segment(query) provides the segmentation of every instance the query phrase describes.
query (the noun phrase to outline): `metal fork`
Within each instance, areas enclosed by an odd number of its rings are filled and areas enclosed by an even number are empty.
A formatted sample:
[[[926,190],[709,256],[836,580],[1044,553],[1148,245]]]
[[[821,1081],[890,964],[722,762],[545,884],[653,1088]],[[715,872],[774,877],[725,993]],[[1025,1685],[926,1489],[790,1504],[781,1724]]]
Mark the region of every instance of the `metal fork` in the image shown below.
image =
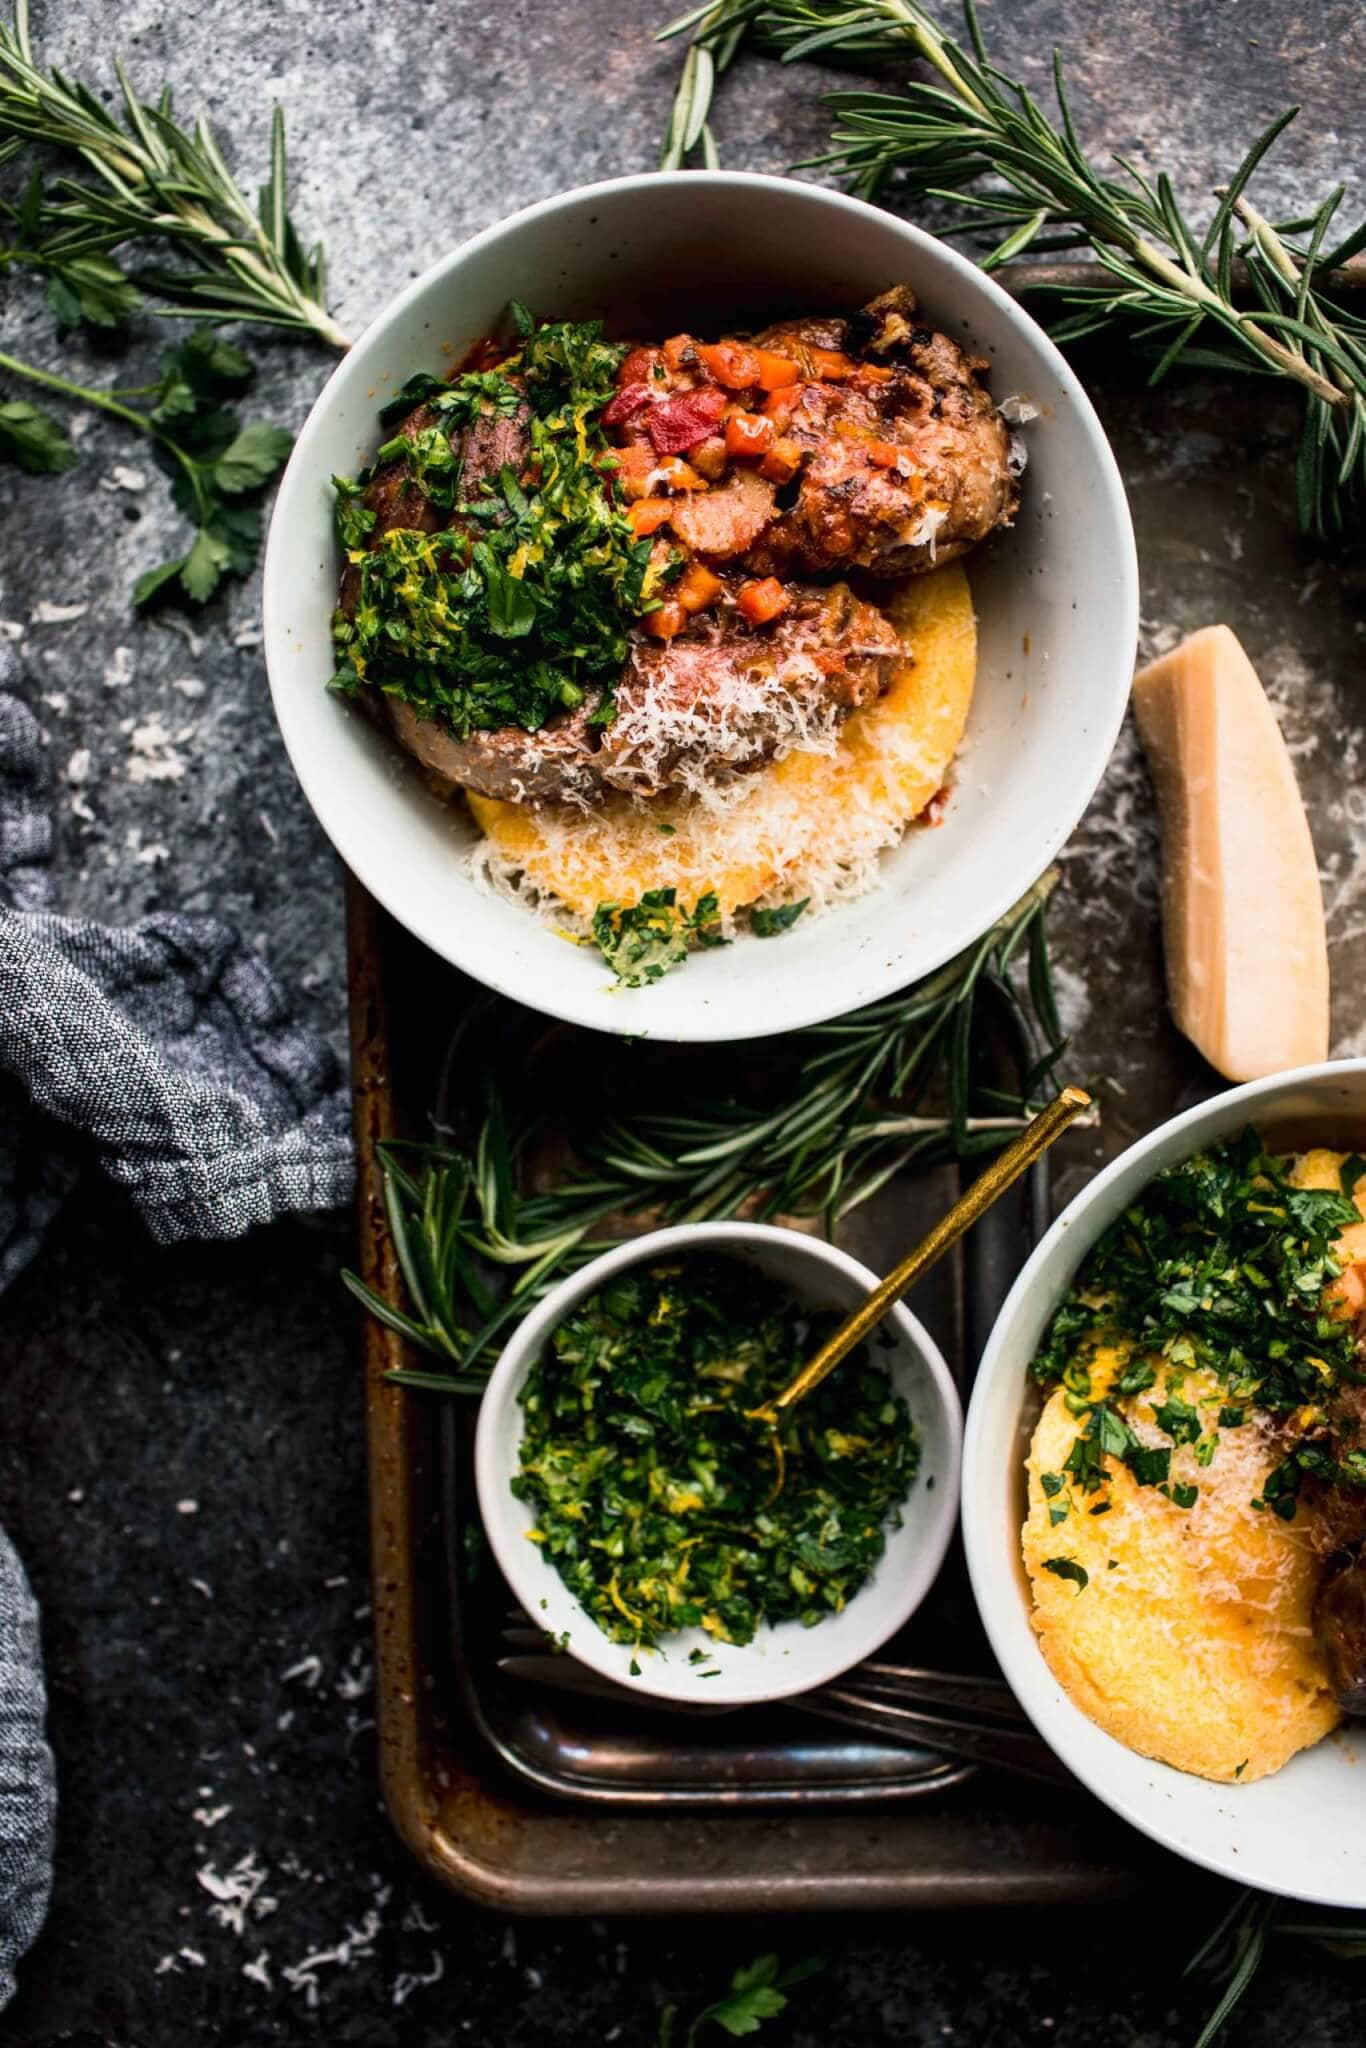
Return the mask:
[[[1070,1775],[1034,1732],[1004,1681],[990,1677],[945,1673],[873,1660],[858,1667],[849,1678],[773,1704],[787,1710],[815,1716],[891,1742],[1058,1783],[1073,1783]],[[667,1702],[606,1679],[566,1654],[547,1649],[545,1634],[520,1617],[503,1631],[506,1648],[496,1667],[510,1679],[651,1711],[712,1716],[738,1711],[735,1707]]]

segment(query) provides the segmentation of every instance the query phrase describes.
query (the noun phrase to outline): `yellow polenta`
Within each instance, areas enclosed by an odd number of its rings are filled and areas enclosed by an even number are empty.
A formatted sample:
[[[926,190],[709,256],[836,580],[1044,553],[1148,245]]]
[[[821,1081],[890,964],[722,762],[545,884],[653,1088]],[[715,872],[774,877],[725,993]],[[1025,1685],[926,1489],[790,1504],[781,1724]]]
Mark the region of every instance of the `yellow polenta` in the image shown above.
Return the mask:
[[[814,908],[865,883],[878,853],[892,845],[942,785],[967,721],[976,669],[976,628],[966,574],[957,562],[899,585],[885,606],[907,652],[878,703],[850,716],[832,753],[795,752],[748,777],[738,799],[717,810],[688,795],[638,804],[617,796],[588,812],[508,803],[470,794],[467,800],[503,875],[587,918],[602,901],[631,905],[654,888],[674,887],[685,909],[713,890],[726,917],[746,904],[811,896]]]
[[[1182,1509],[1154,1486],[1140,1486],[1124,1464],[1107,1455],[1105,1494],[1077,1496],[1064,1520],[1053,1526],[1041,1475],[1061,1473],[1082,1426],[1059,1389],[1043,1409],[1027,1459],[1028,1508],[1022,1551],[1034,1598],[1033,1622],[1049,1665],[1077,1705],[1110,1734],[1139,1752],[1206,1778],[1244,1783],[1269,1774],[1332,1730],[1340,1717],[1312,1631],[1312,1607],[1321,1571],[1305,1503],[1292,1523],[1251,1505],[1281,1454],[1254,1416],[1238,1427],[1218,1426],[1218,1445],[1207,1468],[1198,1465],[1193,1444],[1172,1449],[1170,1482],[1199,1488],[1194,1506]],[[1143,1393],[1111,1400],[1141,1440],[1166,1444],[1152,1412],[1173,1393],[1199,1409],[1205,1431],[1214,1431],[1224,1395],[1208,1371],[1172,1369],[1154,1357],[1158,1380]],[[1336,1187],[1344,1154],[1320,1150],[1301,1155],[1290,1177],[1303,1186]],[[1099,1352],[1090,1373],[1093,1392],[1103,1394],[1128,1353],[1117,1347]],[[1366,1258],[1365,1223],[1344,1231],[1338,1251],[1346,1263]],[[1085,1587],[1044,1568],[1046,1560],[1074,1563],[1088,1575]],[[1103,1497],[1111,1504],[1102,1515],[1088,1512]]]

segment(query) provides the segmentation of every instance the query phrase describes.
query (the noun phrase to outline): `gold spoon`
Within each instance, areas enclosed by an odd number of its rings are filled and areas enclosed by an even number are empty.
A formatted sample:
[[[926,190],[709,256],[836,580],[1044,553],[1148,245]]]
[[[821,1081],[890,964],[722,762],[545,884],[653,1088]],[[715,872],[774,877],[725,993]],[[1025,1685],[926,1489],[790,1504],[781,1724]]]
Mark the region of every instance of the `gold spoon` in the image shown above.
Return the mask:
[[[951,1248],[1017,1178],[1035,1161],[1092,1101],[1088,1093],[1070,1085],[1037,1115],[990,1163],[917,1245],[834,1332],[782,1390],[748,1415],[769,1429],[779,1471],[771,1499],[782,1489],[786,1470],[778,1426],[789,1411],[829,1375],[841,1361],[873,1331],[891,1307]]]

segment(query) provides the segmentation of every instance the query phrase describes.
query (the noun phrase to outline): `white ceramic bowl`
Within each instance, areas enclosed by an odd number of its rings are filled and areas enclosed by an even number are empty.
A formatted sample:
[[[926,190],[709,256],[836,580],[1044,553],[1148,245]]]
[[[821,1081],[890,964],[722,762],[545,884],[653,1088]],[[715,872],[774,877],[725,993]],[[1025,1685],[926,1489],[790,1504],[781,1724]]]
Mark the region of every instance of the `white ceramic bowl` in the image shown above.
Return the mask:
[[[1366,1729],[1340,1730],[1269,1777],[1245,1786],[1210,1783],[1138,1755],[1101,1730],[1073,1704],[1049,1669],[1034,1635],[1019,1543],[1025,1500],[1023,1465],[1036,1409],[1027,1389],[1026,1369],[1057,1303],[1093,1242],[1160,1169],[1254,1123],[1281,1150],[1317,1144],[1359,1150],[1366,1132],[1366,1059],[1303,1068],[1229,1091],[1172,1119],[1123,1153],[1074,1200],[1037,1247],[1002,1309],[981,1362],[968,1414],[963,1463],[963,1523],[969,1569],[980,1612],[1004,1675],[1041,1734],[1087,1787],[1133,1825],[1179,1854],[1240,1883],[1324,1905],[1366,1908],[1366,1835],[1358,1821],[1361,1778],[1366,1767]]]
[[[1103,432],[1075,376],[1032,319],[990,278],[941,242],[873,207],[806,183],[726,172],[618,179],[546,201],[494,226],[442,259],[395,298],[336,369],[305,423],[279,491],[266,553],[263,630],[275,709],[294,769],[340,856],[393,915],[435,951],[483,982],[544,1012],[602,1030],[683,1040],[739,1040],[826,1019],[903,987],[976,939],[1047,865],[1072,830],[1099,781],[1121,720],[1130,683],[1137,625],[1137,563],[1124,493]],[[329,478],[367,463],[380,439],[375,410],[413,371],[452,365],[517,296],[545,316],[608,316],[619,332],[719,326],[752,310],[856,306],[897,280],[913,285],[929,319],[991,358],[993,393],[1028,397],[1040,414],[1025,431],[1030,460],[1018,526],[968,560],[980,627],[980,672],[956,797],[940,830],[913,832],[886,859],[883,886],[774,942],[747,941],[698,955],[662,982],[639,992],[615,991],[596,952],[572,948],[517,906],[475,884],[464,857],[475,831],[462,806],[438,800],[394,743],[324,689],[334,668],[329,629],[339,573]]]
[[[664,1255],[711,1250],[748,1262],[810,1308],[852,1309],[876,1283],[875,1274],[828,1243],[789,1230],[756,1224],[718,1223],[667,1228],[612,1250],[561,1283],[524,1320],[500,1357],[482,1399],[475,1448],[476,1484],[483,1523],[498,1564],[527,1613],[580,1660],[608,1678],[659,1697],[707,1706],[748,1703],[788,1696],[831,1681],[879,1648],[909,1619],[935,1580],[952,1536],[956,1516],[962,1421],[958,1395],[943,1356],[918,1320],[898,1304],[882,1327],[895,1343],[875,1353],[906,1400],[920,1439],[920,1467],[901,1516],[874,1573],[843,1611],[808,1629],[794,1621],[763,1629],[745,1647],[716,1642],[699,1629],[683,1632],[656,1651],[633,1653],[631,1645],[613,1642],[590,1619],[529,1535],[535,1516],[510,1490],[524,1428],[518,1396],[528,1370],[566,1314],[617,1271]],[[706,1648],[720,1674],[703,1681],[687,1656],[696,1647]]]

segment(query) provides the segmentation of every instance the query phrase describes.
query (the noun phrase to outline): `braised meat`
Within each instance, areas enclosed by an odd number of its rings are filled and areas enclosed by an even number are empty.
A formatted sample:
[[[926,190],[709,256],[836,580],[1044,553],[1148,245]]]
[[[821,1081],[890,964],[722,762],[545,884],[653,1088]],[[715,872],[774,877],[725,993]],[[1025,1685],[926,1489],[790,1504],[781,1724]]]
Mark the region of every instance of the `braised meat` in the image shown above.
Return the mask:
[[[721,786],[794,744],[822,747],[844,716],[885,689],[899,642],[880,609],[852,593],[844,577],[900,578],[962,553],[1015,513],[1009,435],[981,381],[986,366],[920,320],[912,292],[897,286],[848,319],[827,314],[779,323],[752,340],[699,341],[687,334],[629,348],[620,361],[587,457],[590,493],[626,519],[584,563],[587,575],[612,546],[627,559],[634,539],[650,541],[649,572],[628,634],[629,608],[603,663],[571,685],[542,685],[535,731],[513,723],[458,734],[441,717],[423,715],[385,680],[383,640],[364,698],[427,769],[455,785],[513,801],[590,802],[611,788],[639,795]],[[476,543],[503,529],[542,482],[526,400],[509,417],[506,385],[548,414],[528,356],[508,358],[500,404],[475,382],[475,417],[450,437],[460,473],[437,463],[438,489],[424,488],[433,429],[452,415],[437,398],[418,405],[398,430],[416,453],[382,461],[360,494],[375,519],[364,544],[373,548],[398,528],[459,533],[451,560],[497,593],[497,673],[538,675],[580,628],[542,642],[537,671],[519,562],[557,559],[556,513],[515,557],[510,541],[491,570]],[[441,598],[428,644],[449,660],[449,597]],[[354,620],[362,577],[353,563],[342,578],[341,612]],[[515,697],[503,695],[494,716],[521,716]],[[485,517],[465,511],[493,483]],[[619,646],[628,649],[619,675],[609,675]]]
[[[840,584],[797,588],[781,618],[770,629],[756,630],[728,603],[699,616],[686,633],[666,641],[637,640],[616,694],[616,715],[609,725],[594,727],[589,703],[531,733],[511,727],[457,739],[443,723],[422,718],[403,700],[386,700],[395,735],[430,771],[461,787],[503,800],[589,802],[614,789],[645,797],[680,788],[719,787],[770,759],[797,739],[833,735],[847,714],[883,694],[901,650],[896,633],[880,612]]]
[[[761,345],[805,355],[834,348],[862,354],[863,373],[802,383],[782,430],[805,453],[794,502],[757,543],[747,560],[760,573],[824,573],[856,566],[878,576],[906,576],[962,554],[1013,517],[1017,502],[1008,431],[982,383],[985,360],[968,357],[950,338],[917,322],[914,294],[898,286],[850,320],[788,323],[761,336]]]

